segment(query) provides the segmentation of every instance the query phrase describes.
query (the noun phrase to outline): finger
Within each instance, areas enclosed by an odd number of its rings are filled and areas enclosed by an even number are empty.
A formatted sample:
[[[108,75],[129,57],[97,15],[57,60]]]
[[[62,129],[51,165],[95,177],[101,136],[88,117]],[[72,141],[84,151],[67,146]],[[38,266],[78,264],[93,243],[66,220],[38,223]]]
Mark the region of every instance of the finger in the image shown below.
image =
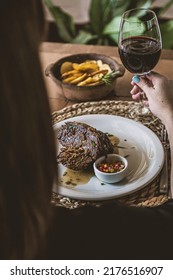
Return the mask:
[[[143,100],[143,104],[145,107],[149,107],[149,103],[148,100]]]
[[[139,102],[140,100],[141,102],[141,93],[136,93],[138,94],[133,94],[132,97],[132,99]]]
[[[134,83],[132,79],[131,84],[132,86],[136,85],[135,81]]]
[[[143,91],[147,94],[148,90],[152,88],[154,88],[153,85],[152,81],[148,79],[145,77],[134,76],[132,79],[133,79],[133,82],[137,84],[142,90]]]
[[[145,92],[141,92],[141,96],[142,100],[148,100],[147,96],[146,96]]]
[[[135,94],[139,93],[141,90],[136,84],[135,84],[130,92],[132,95]]]

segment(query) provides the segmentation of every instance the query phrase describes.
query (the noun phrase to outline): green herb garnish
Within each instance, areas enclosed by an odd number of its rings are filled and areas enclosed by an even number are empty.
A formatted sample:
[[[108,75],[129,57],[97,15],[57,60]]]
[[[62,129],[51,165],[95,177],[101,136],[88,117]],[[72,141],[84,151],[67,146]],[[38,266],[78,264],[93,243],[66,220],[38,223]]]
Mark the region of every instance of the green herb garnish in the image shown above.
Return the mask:
[[[111,72],[107,74],[104,76],[103,76],[102,80],[105,84],[110,86],[112,82],[112,80],[121,72],[119,71],[111,71]]]

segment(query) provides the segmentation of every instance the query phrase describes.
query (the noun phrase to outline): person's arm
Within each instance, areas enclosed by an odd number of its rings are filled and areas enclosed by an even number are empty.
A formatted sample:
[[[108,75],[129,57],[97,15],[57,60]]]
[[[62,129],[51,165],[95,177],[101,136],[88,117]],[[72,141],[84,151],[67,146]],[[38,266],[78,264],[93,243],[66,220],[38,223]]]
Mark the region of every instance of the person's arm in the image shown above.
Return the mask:
[[[164,123],[167,130],[170,144],[171,156],[171,163],[173,163],[173,81],[168,79],[160,74],[152,72],[147,78],[135,76],[132,82],[133,88],[131,92],[133,99],[138,101],[142,99],[145,92],[147,99],[143,99],[144,106],[149,106],[151,112],[155,115]],[[173,197],[173,164],[171,164],[171,197]]]

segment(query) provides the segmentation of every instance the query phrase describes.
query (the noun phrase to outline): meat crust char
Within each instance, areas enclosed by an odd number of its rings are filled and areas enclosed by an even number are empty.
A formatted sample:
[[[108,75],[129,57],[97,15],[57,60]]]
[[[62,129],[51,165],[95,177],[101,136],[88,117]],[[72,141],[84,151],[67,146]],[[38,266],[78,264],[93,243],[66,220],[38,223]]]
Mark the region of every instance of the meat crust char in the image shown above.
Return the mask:
[[[59,163],[61,163],[65,166],[71,169],[76,170],[80,170],[85,169],[92,165],[93,162],[99,157],[113,152],[113,146],[110,141],[106,133],[104,133],[84,123],[74,122],[67,122],[59,128],[57,132],[57,138],[63,147],[61,148],[59,153],[57,157]]]

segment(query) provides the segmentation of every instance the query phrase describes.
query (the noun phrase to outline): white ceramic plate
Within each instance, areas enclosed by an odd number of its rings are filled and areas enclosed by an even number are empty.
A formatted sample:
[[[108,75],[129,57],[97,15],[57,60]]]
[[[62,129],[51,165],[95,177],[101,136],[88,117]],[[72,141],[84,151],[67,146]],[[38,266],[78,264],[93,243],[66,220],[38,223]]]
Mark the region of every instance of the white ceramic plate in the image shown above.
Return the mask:
[[[117,116],[101,114],[95,114],[93,115],[87,115],[79,116],[67,119],[54,125],[55,135],[56,133],[56,129],[66,122],[71,121],[83,122],[92,126],[99,130],[112,134],[118,137],[120,140],[119,146],[125,147],[125,149],[119,149],[119,154],[123,156],[128,156],[127,159],[129,163],[127,177],[121,182],[114,184],[103,184],[93,175],[87,183],[78,185],[72,188],[64,186],[60,182],[58,186],[54,186],[53,191],[67,197],[84,200],[105,200],[123,196],[136,191],[144,187],[152,181],[158,174],[163,166],[164,158],[164,153],[162,145],[157,136],[149,129],[143,125],[133,120],[126,118]],[[66,170],[64,166],[60,164],[59,167],[59,178],[61,178]]]

